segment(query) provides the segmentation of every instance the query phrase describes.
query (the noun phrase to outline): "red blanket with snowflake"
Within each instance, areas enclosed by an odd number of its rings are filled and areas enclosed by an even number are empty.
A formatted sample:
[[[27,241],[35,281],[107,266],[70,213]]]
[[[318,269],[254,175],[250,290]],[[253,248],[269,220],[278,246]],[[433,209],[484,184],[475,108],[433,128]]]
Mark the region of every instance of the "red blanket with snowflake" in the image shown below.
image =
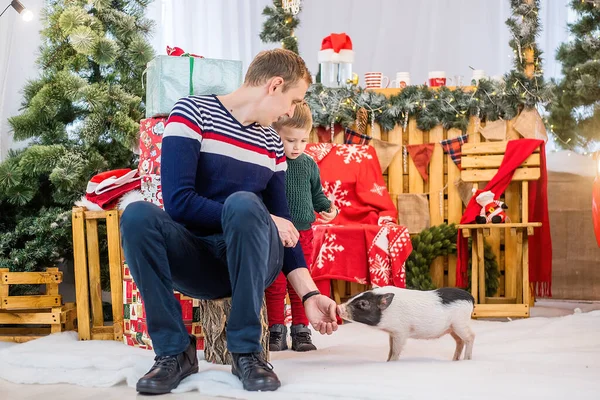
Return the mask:
[[[313,226],[314,236],[311,273],[315,281],[337,279],[378,286],[392,285],[405,288],[405,271],[404,264],[413,248],[406,228],[397,224],[397,211],[390,197],[385,184],[375,149],[370,146],[321,143],[307,145],[306,152],[319,166],[324,194],[341,210],[338,217],[328,224],[323,224],[319,217]]]

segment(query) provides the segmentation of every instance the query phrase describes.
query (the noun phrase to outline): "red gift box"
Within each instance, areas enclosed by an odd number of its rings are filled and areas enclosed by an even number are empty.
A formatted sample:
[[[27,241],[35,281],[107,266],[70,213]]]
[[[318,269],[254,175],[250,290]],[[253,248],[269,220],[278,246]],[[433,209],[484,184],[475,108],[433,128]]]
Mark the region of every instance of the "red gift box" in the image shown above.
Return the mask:
[[[167,118],[148,118],[140,121],[140,140],[139,138],[140,156],[138,170],[141,177],[141,192],[144,200],[157,205],[163,208],[163,203],[160,178],[161,149],[162,145],[162,139]]]
[[[130,273],[128,266],[124,263],[123,268],[124,300],[124,322],[123,337],[124,343],[130,346],[153,350],[152,341],[148,333],[144,305],[138,289]],[[188,333],[195,335],[197,339],[197,350],[204,350],[204,338],[200,321],[200,316],[198,304],[198,300],[186,296],[178,292],[174,292],[174,295],[178,300],[181,306],[183,321]]]

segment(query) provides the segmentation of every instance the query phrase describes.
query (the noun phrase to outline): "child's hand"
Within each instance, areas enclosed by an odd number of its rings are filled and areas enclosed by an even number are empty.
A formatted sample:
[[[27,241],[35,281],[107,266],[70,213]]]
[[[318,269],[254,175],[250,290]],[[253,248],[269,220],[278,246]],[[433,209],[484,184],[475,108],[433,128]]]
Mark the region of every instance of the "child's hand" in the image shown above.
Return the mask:
[[[319,213],[320,217],[327,223],[334,219],[338,214],[339,213],[339,209],[334,205],[332,205],[329,211],[323,211]]]

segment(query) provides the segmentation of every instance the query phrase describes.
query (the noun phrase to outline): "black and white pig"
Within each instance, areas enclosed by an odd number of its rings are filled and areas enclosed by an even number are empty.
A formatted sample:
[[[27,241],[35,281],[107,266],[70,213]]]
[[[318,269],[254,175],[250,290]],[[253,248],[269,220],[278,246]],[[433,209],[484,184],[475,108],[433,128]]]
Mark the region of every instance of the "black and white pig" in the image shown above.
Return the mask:
[[[404,289],[391,286],[385,286],[360,293],[337,307],[338,314],[343,320],[356,322],[365,324],[389,333],[389,342],[390,346],[388,361],[397,361],[408,338],[423,339],[436,339],[448,333],[456,340],[456,349],[452,360],[458,361],[465,346],[464,360],[470,360],[472,355],[472,349],[475,336],[470,327],[471,316],[474,306],[474,298],[467,291],[457,288],[444,288],[428,291],[424,291]]]

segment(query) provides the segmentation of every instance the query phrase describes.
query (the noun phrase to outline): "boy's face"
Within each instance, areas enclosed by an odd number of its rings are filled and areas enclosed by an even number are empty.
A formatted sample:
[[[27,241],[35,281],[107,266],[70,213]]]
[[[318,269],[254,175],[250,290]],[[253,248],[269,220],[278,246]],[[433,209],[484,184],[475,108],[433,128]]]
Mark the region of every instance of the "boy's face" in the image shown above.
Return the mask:
[[[304,151],[308,142],[309,138],[309,131],[305,130],[301,128],[295,128],[283,127],[278,132],[282,139],[283,144],[286,158],[291,159],[295,159],[301,155]]]
[[[278,77],[274,77],[268,82],[267,89],[267,95],[261,103],[259,124],[265,126],[269,126],[283,115],[293,116],[296,105],[302,102],[308,87],[308,83],[303,80],[299,80],[296,84],[289,86],[284,93],[283,88],[284,80]]]

